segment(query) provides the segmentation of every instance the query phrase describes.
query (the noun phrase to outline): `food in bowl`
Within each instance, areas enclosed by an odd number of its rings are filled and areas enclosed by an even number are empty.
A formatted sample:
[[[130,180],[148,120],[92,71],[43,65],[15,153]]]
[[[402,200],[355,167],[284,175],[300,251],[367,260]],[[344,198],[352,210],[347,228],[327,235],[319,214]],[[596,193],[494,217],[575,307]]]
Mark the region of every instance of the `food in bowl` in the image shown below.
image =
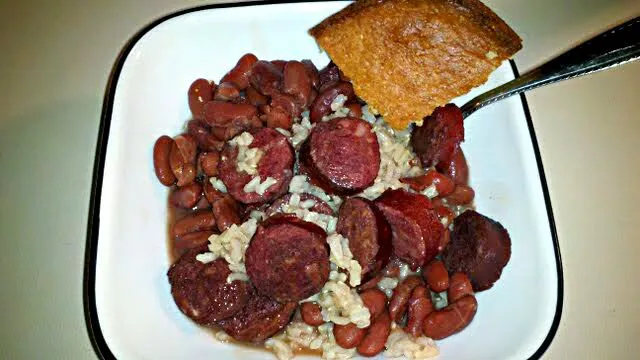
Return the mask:
[[[167,271],[172,295],[179,310],[197,324],[214,330],[217,339],[250,343],[270,349],[281,359],[291,358],[300,350],[316,352],[327,359],[383,354],[387,357],[428,358],[438,355],[436,341],[458,333],[471,323],[479,307],[473,293],[491,288],[511,258],[511,242],[508,232],[497,222],[475,211],[473,204],[474,192],[469,183],[469,169],[460,144],[464,139],[463,115],[456,106],[442,104],[418,126],[395,130],[354,89],[351,74],[331,62],[319,71],[311,61],[266,61],[246,53],[218,83],[197,78],[188,89],[188,102],[193,118],[186,123],[185,132],[174,137],[162,136],[155,143],[153,154],[155,172],[161,184],[171,187],[169,195],[171,268]]]

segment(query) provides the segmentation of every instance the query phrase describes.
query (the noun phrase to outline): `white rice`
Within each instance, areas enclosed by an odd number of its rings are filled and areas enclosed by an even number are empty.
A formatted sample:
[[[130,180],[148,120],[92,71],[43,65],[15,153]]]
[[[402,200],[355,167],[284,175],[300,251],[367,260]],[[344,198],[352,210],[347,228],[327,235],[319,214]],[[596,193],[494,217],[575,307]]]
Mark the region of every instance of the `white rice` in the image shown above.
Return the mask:
[[[238,172],[245,172],[250,175],[257,175],[257,167],[259,162],[264,154],[262,150],[258,148],[249,148],[249,146],[254,140],[253,136],[248,132],[244,132],[229,141],[229,144],[236,146],[238,149],[236,168]]]
[[[347,270],[349,274],[349,284],[351,287],[355,287],[361,284],[362,269],[358,261],[353,259],[353,255],[349,248],[349,240],[341,235],[336,233],[327,236],[327,242],[330,248],[330,261],[335,264],[339,268]]]
[[[209,248],[210,252],[197,255],[196,259],[204,263],[212,261],[220,257],[224,258],[228,262],[231,273],[227,278],[227,282],[238,280],[249,281],[246,275],[245,260],[245,252],[257,228],[257,221],[252,218],[239,226],[235,224],[232,225],[226,230],[220,234],[214,234],[209,237]]]
[[[439,194],[434,183],[424,189],[421,193],[422,194],[430,199],[432,199],[438,196]]]
[[[394,358],[403,357],[411,360],[428,359],[436,357],[439,355],[439,350],[435,342],[431,339],[427,337],[414,337],[401,330],[396,330],[390,334],[385,345],[386,349],[384,353],[386,358]]]
[[[343,200],[339,196],[333,195],[329,195],[320,188],[316,186],[309,183],[306,175],[297,175],[292,178],[289,187],[289,192],[301,194],[302,193],[307,193],[313,195],[326,202],[334,211],[338,211],[339,208]]]
[[[227,189],[226,186],[223,181],[215,177],[212,177],[208,179],[214,188],[215,189],[222,192],[227,193]]]
[[[294,122],[292,126],[292,132],[293,134],[290,139],[293,146],[297,149],[300,145],[300,144],[304,142],[308,136],[313,126],[310,122],[308,112],[304,113],[300,122]]]
[[[243,187],[243,191],[247,193],[255,192],[259,195],[263,195],[268,188],[277,183],[276,179],[272,177],[268,177],[262,182],[260,176],[255,176]]]
[[[369,311],[362,301],[356,289],[351,288],[344,282],[346,279],[346,274],[341,274],[334,270],[330,275],[330,280],[326,282],[319,294],[317,294],[317,301],[322,309],[323,320],[326,322],[332,322],[336,324],[345,325],[349,323],[353,323],[360,328],[365,328],[369,326],[370,322],[370,315]]]

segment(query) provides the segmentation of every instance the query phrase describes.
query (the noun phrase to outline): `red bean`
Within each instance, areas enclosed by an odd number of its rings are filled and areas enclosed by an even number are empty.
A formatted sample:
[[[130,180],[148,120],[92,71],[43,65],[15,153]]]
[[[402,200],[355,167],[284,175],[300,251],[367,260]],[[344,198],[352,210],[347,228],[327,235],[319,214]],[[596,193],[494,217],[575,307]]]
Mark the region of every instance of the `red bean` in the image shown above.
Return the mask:
[[[257,107],[268,104],[269,100],[268,96],[263,95],[257,90],[254,87],[250,86],[245,89],[246,96],[249,101],[249,103]]]
[[[174,140],[169,156],[169,162],[171,169],[177,180],[177,186],[183,186],[189,184],[195,180],[196,172],[196,166],[195,162],[196,158],[197,146],[195,140],[189,135],[179,135]]]
[[[209,126],[226,126],[235,121],[249,120],[257,116],[257,109],[255,106],[248,104],[236,104],[229,102],[213,100],[207,103],[204,108],[205,120]]]
[[[314,89],[317,89],[320,83],[319,73],[317,68],[314,63],[310,60],[306,59],[301,61],[305,66],[308,75],[311,81],[311,84]]]
[[[360,118],[362,117],[362,108],[360,104],[356,103],[351,103],[348,105],[347,106],[349,110],[349,116]]]
[[[473,295],[466,295],[441,310],[435,311],[427,316],[423,323],[423,331],[424,335],[435,340],[443,339],[460,331],[470,324],[474,317],[477,311],[477,301]]]
[[[207,102],[212,100],[215,88],[215,84],[205,79],[196,79],[191,85],[188,91],[188,99],[189,107],[194,118],[195,119],[200,120],[204,118],[204,111],[203,113],[204,106]]]
[[[335,338],[337,344],[343,348],[348,349],[354,348],[361,344],[363,340],[367,334],[367,329],[363,328],[358,328],[354,323],[349,323],[345,325],[334,324],[333,329],[333,334]]]
[[[408,305],[408,302],[414,288],[422,284],[422,280],[418,276],[412,275],[406,278],[394,289],[393,294],[389,303],[389,315],[398,323],[400,323]]]
[[[324,322],[322,315],[320,306],[316,303],[312,302],[305,302],[300,305],[300,313],[303,321],[307,324],[313,326],[318,326],[323,324]]]
[[[238,61],[234,68],[230,71],[222,78],[221,82],[230,82],[236,85],[239,90],[243,90],[247,88],[249,84],[249,78],[253,67],[258,60],[256,56],[249,53],[242,56]]]
[[[254,64],[249,80],[252,86],[258,90],[262,94],[268,96],[280,91],[282,83],[282,71],[272,63],[267,61],[259,61]]]
[[[217,176],[217,167],[220,159],[220,155],[218,151],[212,151],[210,152],[204,152],[200,154],[198,158],[198,162],[204,174],[209,177],[213,177]]]
[[[297,61],[288,61],[284,67],[283,78],[283,92],[293,96],[296,100],[300,108],[305,107],[309,99],[312,87],[311,80],[305,65]]]
[[[157,139],[154,145],[153,154],[154,169],[159,182],[166,186],[171,186],[176,182],[176,178],[173,173],[170,166],[170,161],[169,163],[171,149],[174,143],[173,139],[164,135]]]
[[[415,177],[409,178],[402,178],[401,182],[408,184],[414,191],[421,191],[425,190],[428,186],[434,185],[438,193],[438,196],[446,196],[452,193],[455,189],[455,185],[453,181],[447,177],[443,175],[432,169],[430,169],[423,175]]]
[[[357,347],[358,353],[364,356],[374,356],[380,353],[384,348],[388,337],[390,333],[392,320],[388,312],[384,311],[371,325],[368,330],[367,334]]]
[[[205,210],[203,211],[197,211],[187,215],[175,222],[172,228],[172,234],[174,238],[178,238],[192,232],[211,231],[215,229],[216,222],[213,213],[210,211]]]
[[[225,101],[231,101],[236,99],[240,97],[240,91],[233,83],[229,82],[222,82],[217,88],[214,95],[214,100]]]
[[[209,126],[204,124],[197,120],[192,120],[187,123],[187,129],[188,133],[196,139],[197,143],[199,149],[203,151],[217,151],[221,150],[225,142],[223,141],[212,134]]]
[[[468,277],[465,273],[457,272],[452,275],[450,279],[450,285],[448,291],[448,299],[449,303],[453,303],[457,301],[461,298],[466,295],[473,295],[473,290],[472,285]]]
[[[232,224],[240,224],[241,220],[240,216],[241,210],[239,205],[229,194],[224,194],[221,198],[212,203],[212,211],[215,217],[218,229],[222,232],[229,228]]]
[[[475,196],[474,190],[470,187],[466,185],[457,185],[452,193],[445,197],[448,204],[457,205],[464,205],[468,204],[472,202]]]
[[[189,250],[195,248],[208,244],[208,238],[215,232],[211,231],[199,231],[185,234],[175,239],[174,244],[174,248],[177,255],[180,256]]]
[[[414,290],[410,299],[408,307],[407,324],[405,331],[416,337],[422,336],[422,328],[424,319],[434,310],[429,290],[423,286],[417,286]]]
[[[329,115],[332,111],[331,104],[339,94],[347,97],[347,101],[351,100],[355,97],[353,87],[350,83],[344,82],[338,82],[338,83],[320,92],[318,96],[315,99],[310,109],[310,121],[313,123],[321,121],[324,116]]]
[[[360,296],[364,304],[368,309],[371,315],[371,319],[377,318],[382,312],[386,310],[387,297],[384,292],[376,288],[372,288],[361,292]]]
[[[169,202],[174,206],[182,208],[190,209],[194,207],[199,201],[203,194],[201,185],[195,182],[184,186],[176,188],[172,191],[169,197]]]
[[[432,291],[437,292],[441,292],[446,291],[449,287],[449,276],[443,262],[439,260],[434,260],[427,264],[423,270],[423,273],[427,283]]]
[[[459,146],[458,149],[453,153],[452,158],[449,162],[439,163],[436,165],[436,169],[443,174],[453,180],[456,185],[467,185],[468,183],[469,171],[467,162],[462,150]]]

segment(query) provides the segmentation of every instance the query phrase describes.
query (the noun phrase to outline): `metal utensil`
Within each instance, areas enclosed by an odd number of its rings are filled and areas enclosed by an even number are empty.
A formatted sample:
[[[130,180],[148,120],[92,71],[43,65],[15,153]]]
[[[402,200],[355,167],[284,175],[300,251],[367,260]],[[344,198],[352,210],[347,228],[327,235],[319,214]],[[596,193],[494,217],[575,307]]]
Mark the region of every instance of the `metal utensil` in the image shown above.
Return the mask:
[[[603,33],[602,33],[511,81],[477,96],[461,107],[464,119],[480,108],[513,95],[545,85],[576,77],[616,66],[640,58],[640,17],[637,17]]]

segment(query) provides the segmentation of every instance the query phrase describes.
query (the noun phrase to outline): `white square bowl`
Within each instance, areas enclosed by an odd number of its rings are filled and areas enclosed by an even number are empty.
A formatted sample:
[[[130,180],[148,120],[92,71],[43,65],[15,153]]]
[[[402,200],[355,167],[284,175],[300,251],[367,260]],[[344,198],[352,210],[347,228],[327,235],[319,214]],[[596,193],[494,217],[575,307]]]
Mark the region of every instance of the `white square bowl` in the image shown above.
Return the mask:
[[[229,359],[259,359],[273,356],[259,350],[216,342],[210,334],[187,319],[173,303],[166,274],[169,264],[167,245],[167,189],[156,180],[152,164],[152,147],[158,136],[179,134],[190,115],[185,92],[195,78],[219,79],[244,53],[251,52],[263,59],[312,59],[320,68],[329,61],[306,31],[349,2],[328,2],[265,4],[252,3],[212,5],[181,11],[158,20],[143,29],[125,46],[116,63],[106,92],[96,155],[87,239],[84,298],[87,327],[98,357],[109,359],[170,359],[193,358]],[[476,210],[502,223],[509,231],[512,241],[512,257],[501,278],[492,289],[478,294],[479,310],[471,325],[461,333],[439,342],[442,359],[516,359],[539,358],[551,342],[560,320],[563,290],[561,261],[546,184],[533,128],[524,97],[513,97],[476,112],[465,123],[467,141],[462,145],[471,168],[471,184],[476,191]],[[459,106],[471,97],[517,76],[514,64],[505,63],[491,77],[488,83],[455,101]]]

